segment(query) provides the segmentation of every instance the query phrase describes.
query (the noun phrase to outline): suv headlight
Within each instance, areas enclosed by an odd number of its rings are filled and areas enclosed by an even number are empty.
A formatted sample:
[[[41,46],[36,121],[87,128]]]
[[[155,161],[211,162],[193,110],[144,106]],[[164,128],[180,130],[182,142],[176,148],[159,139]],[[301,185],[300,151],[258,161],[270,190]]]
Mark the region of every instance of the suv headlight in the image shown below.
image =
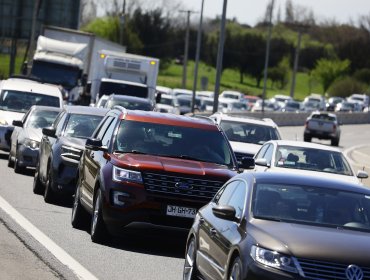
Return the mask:
[[[40,142],[30,139],[26,138],[28,139],[25,139],[24,144],[25,146],[30,148],[33,149],[38,149],[39,147]]]
[[[79,149],[64,145],[62,145],[61,148],[61,155],[66,157],[78,160],[80,159],[82,153],[83,152]]]
[[[0,119],[0,125],[8,125],[7,121],[4,119]]]
[[[298,273],[298,271],[295,263],[292,257],[280,254],[280,253],[266,249],[256,246],[252,246],[251,251],[250,253],[252,258],[257,262],[263,265],[290,272],[297,273]]]
[[[141,172],[134,171],[120,168],[115,166],[113,166],[113,180],[119,182],[126,181],[130,181],[138,183],[142,183],[143,182],[142,179]]]

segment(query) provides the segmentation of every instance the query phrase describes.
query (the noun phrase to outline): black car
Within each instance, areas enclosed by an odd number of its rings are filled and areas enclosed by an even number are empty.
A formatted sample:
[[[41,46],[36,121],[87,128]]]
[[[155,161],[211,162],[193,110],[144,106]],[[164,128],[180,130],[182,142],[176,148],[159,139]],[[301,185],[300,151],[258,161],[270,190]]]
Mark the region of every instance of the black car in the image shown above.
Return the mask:
[[[121,95],[111,94],[107,99],[104,105],[104,108],[108,108],[110,109],[117,105],[117,106],[121,106],[127,109],[134,110],[153,111],[155,107],[155,106],[154,102],[146,98],[136,97],[135,96]]]
[[[41,140],[39,151],[39,160],[37,164],[34,178],[33,191],[40,194],[44,191],[44,198],[45,202],[53,202],[57,197],[56,193],[63,194],[73,194],[75,190],[78,164],[85,145],[86,139],[91,136],[94,131],[99,124],[108,109],[83,106],[65,106],[63,110],[58,116],[51,127],[47,127],[42,129],[43,136]]]
[[[200,209],[196,216],[187,241],[183,279],[195,279],[199,276],[203,279],[254,279],[274,280],[285,279],[370,279],[370,190],[358,185],[338,180],[284,173],[248,172],[235,176],[222,187],[210,203]]]

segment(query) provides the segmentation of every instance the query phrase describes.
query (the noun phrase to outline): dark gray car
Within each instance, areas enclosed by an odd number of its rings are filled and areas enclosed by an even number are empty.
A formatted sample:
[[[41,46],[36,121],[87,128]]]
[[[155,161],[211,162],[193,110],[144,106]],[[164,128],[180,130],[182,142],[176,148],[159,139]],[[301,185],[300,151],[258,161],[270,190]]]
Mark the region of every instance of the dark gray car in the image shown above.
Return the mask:
[[[220,189],[211,202],[198,211],[188,237],[185,259],[184,279],[195,279],[200,276],[204,279],[242,279],[247,280],[261,279],[268,280],[291,279],[370,279],[370,190],[354,184],[332,179],[283,173],[248,172],[235,176]]]
[[[39,154],[39,159],[35,172],[33,189],[34,193],[40,193],[44,192],[44,198],[45,202],[53,202],[57,197],[59,193],[59,199],[61,194],[72,195],[75,190],[78,164],[85,146],[86,139],[91,136],[95,129],[103,118],[108,109],[83,106],[65,106],[51,127],[47,127],[42,130],[43,136],[41,140]]]

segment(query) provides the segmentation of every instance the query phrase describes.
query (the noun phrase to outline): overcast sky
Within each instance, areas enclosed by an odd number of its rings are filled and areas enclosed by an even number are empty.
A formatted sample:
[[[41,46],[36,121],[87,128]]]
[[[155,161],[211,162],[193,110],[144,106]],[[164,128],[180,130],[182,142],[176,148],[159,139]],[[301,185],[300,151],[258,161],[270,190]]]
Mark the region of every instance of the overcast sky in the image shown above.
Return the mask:
[[[320,22],[324,20],[335,20],[340,23],[349,23],[351,19],[356,23],[358,18],[365,15],[370,17],[370,0],[292,0],[293,5],[297,5],[312,9],[316,19]],[[267,4],[271,2],[271,0],[228,0],[227,11],[227,18],[230,19],[236,17],[240,23],[244,23],[253,26],[262,18],[265,12]],[[217,15],[222,15],[223,0],[204,0],[204,16],[213,18]],[[201,4],[201,0],[180,0],[183,6],[190,10],[196,11],[200,11]],[[282,19],[284,19],[285,0],[275,0],[275,11],[277,11],[280,6]]]

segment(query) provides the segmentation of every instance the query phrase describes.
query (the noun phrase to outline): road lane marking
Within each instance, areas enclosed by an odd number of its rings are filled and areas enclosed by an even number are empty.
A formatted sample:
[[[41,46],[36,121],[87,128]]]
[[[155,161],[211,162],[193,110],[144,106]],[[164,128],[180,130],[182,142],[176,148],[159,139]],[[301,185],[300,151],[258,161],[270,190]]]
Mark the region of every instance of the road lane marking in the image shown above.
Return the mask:
[[[90,272],[86,269],[78,262],[53,241],[37,228],[29,221],[23,216],[13,207],[4,199],[0,195],[0,208],[4,211],[18,224],[50,252],[62,263],[72,270],[79,279],[97,280],[97,278]]]
[[[368,155],[364,153],[359,152],[358,149],[370,146],[366,144],[367,145],[361,145],[353,146],[343,151],[343,152],[347,157],[347,159],[351,162],[349,163],[354,165],[361,166],[362,166],[370,169],[370,166],[367,165],[362,162],[357,162],[353,159],[351,154],[354,153],[361,154],[359,155],[368,157]]]

